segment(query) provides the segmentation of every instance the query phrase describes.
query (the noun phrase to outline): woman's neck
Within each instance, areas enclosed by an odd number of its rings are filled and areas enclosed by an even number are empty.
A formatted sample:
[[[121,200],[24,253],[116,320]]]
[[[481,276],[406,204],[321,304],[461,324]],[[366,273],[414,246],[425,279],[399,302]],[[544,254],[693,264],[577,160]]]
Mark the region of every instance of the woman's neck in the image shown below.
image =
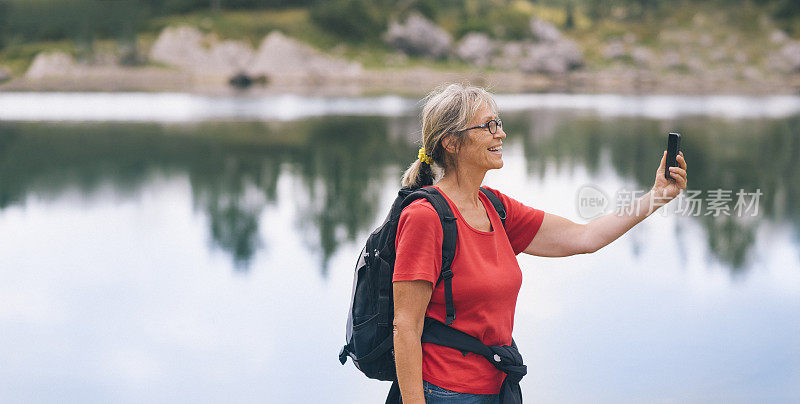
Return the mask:
[[[452,170],[444,175],[435,185],[442,189],[448,197],[459,205],[465,203],[476,206],[481,204],[479,197],[479,189],[485,176],[486,171],[469,173],[459,170]]]

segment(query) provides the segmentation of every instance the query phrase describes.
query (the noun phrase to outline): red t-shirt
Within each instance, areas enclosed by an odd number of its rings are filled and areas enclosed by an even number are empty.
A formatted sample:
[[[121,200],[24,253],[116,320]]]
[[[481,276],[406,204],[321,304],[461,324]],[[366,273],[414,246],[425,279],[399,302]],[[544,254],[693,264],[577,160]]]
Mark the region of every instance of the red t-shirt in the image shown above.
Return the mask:
[[[486,345],[507,345],[511,344],[515,307],[522,279],[516,256],[529,245],[542,223],[544,212],[527,206],[495,190],[490,189],[502,200],[507,212],[505,229],[490,201],[480,192],[479,197],[490,219],[492,231],[480,231],[467,224],[452,201],[444,195],[457,220],[458,238],[454,260],[451,268],[454,274],[452,280],[453,298],[456,315],[453,327],[478,338]],[[443,232],[439,218],[433,206],[424,198],[407,206],[401,214],[395,243],[397,255],[394,270],[393,281],[426,280],[435,285],[425,316],[445,322],[444,282],[436,285],[441,269]],[[465,356],[458,350],[434,344],[423,343],[422,379],[446,389],[471,394],[498,394],[505,375],[483,357],[471,352]]]

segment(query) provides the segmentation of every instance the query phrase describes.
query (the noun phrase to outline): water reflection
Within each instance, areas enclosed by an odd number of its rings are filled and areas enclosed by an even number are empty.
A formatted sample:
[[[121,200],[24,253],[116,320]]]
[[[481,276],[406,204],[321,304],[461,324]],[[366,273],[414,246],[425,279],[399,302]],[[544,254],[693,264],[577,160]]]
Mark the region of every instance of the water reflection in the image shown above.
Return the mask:
[[[302,217],[301,227],[316,229],[315,236],[319,239],[311,241],[321,249],[322,261],[321,265],[323,276],[328,272],[328,261],[340,243],[346,240],[352,241],[371,224],[383,208],[377,202],[382,190],[382,183],[386,174],[396,176],[400,168],[413,152],[413,146],[407,142],[388,139],[387,118],[377,118],[334,117],[315,121],[308,129],[308,141],[297,149],[291,164],[301,175],[307,194],[299,210],[308,213]]]
[[[343,342],[353,260],[366,233],[381,219],[404,167],[416,154],[417,117],[411,112],[398,116],[330,116],[286,122],[119,123],[67,124],[0,122],[0,343],[2,360],[0,394],[8,402],[52,402],[67,396],[90,402],[232,401],[247,402],[376,402],[384,399],[389,385],[367,380],[351,365],[342,368],[335,356]],[[505,169],[491,173],[486,181],[526,201],[575,219],[574,194],[586,181],[609,187],[650,187],[666,131],[683,131],[692,189],[761,188],[764,193],[758,218],[653,217],[599,253],[556,260],[520,255],[525,280],[519,296],[514,332],[530,370],[522,386],[524,396],[537,402],[718,401],[722,394],[734,401],[797,402],[800,348],[798,247],[798,117],[726,120],[697,116],[604,117],[584,111],[531,108],[502,114],[509,132]],[[309,379],[319,388],[307,389]]]
[[[278,178],[284,170],[299,175],[304,186],[293,199],[302,205],[304,216],[300,224],[312,249],[321,251],[323,274],[327,271],[327,260],[343,240],[351,240],[374,220],[380,188],[373,185],[381,180],[387,168],[398,170],[405,157],[413,153],[413,146],[403,139],[388,140],[387,118],[334,117],[289,123],[234,123],[193,125],[113,124],[73,124],[3,123],[0,130],[0,209],[23,203],[30,195],[51,200],[75,188],[88,199],[103,186],[109,185],[123,197],[132,197],[141,191],[153,174],[172,175],[188,175],[191,185],[194,208],[208,216],[213,246],[230,254],[238,269],[246,270],[255,252],[265,246],[259,236],[259,217],[266,207],[276,201]]]
[[[194,209],[207,217],[212,246],[226,252],[239,270],[246,271],[256,251],[270,248],[259,236],[259,228],[280,232],[260,220],[266,209],[276,203],[278,178],[287,173],[301,179],[291,198],[303,213],[297,223],[310,249],[319,253],[321,274],[326,277],[329,259],[343,242],[357,240],[386,209],[378,202],[386,179],[396,180],[415,153],[416,116],[410,114],[400,117],[336,116],[287,122],[238,122],[164,125],[111,123],[83,124],[28,123],[0,122],[0,209],[23,204],[31,196],[52,200],[74,189],[89,199],[102,188],[110,188],[123,198],[135,197],[154,175],[189,176]],[[684,132],[683,149],[691,166],[689,188],[705,191],[719,189],[762,191],[758,218],[717,217],[707,216],[693,217],[705,230],[710,251],[735,273],[746,267],[761,221],[790,222],[796,236],[800,227],[800,162],[800,115],[782,119],[726,119],[697,116],[665,119],[622,117],[607,119],[584,113],[554,110],[531,110],[504,114],[505,123],[513,137],[508,141],[521,143],[530,175],[542,177],[583,166],[595,178],[609,168],[635,188],[649,189],[667,131]]]
[[[760,119],[732,120],[704,117],[684,117],[663,121],[641,118],[616,118],[612,120],[545,111],[528,114],[525,118],[508,124],[520,127],[528,136],[523,137],[526,158],[531,171],[545,177],[550,160],[560,170],[582,165],[595,177],[601,175],[600,156],[607,152],[614,171],[620,176],[631,181],[630,189],[648,190],[654,179],[654,166],[665,146],[665,133],[672,131],[683,132],[682,150],[690,163],[689,189],[698,190],[705,196],[713,189],[732,190],[731,215],[713,216],[707,203],[701,203],[700,215],[691,218],[701,222],[706,231],[710,251],[735,272],[744,268],[755,239],[755,233],[760,221],[790,222],[796,234],[800,228],[799,212],[800,200],[800,166],[797,161],[800,150],[800,115],[784,119]],[[746,192],[761,191],[758,218],[737,217],[733,210],[738,190]]]

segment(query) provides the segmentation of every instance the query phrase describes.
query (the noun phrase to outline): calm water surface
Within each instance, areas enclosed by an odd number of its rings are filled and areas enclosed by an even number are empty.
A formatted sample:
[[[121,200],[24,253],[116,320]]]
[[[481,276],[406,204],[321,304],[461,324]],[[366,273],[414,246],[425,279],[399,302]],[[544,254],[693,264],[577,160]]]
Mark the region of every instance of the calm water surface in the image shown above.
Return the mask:
[[[188,96],[5,94],[0,101],[0,402],[191,402],[358,403],[382,402],[389,384],[366,380],[351,364],[338,364],[355,260],[365,236],[382,220],[396,191],[402,171],[416,155],[417,101],[392,96],[373,99],[269,98],[201,98]],[[674,213],[675,201],[596,254],[562,258],[518,257],[525,277],[517,306],[515,336],[530,370],[522,385],[527,402],[797,402],[800,398],[800,105],[797,98],[557,96],[503,96],[498,98],[508,137],[504,151],[505,168],[488,173],[485,182],[534,207],[580,222],[578,192],[588,184],[612,196],[619,190],[650,189],[668,131],[684,133],[683,148],[690,170],[688,188],[701,191],[732,190],[729,214],[714,215],[705,201],[699,216]],[[737,191],[761,192],[757,214],[738,217],[733,211]]]

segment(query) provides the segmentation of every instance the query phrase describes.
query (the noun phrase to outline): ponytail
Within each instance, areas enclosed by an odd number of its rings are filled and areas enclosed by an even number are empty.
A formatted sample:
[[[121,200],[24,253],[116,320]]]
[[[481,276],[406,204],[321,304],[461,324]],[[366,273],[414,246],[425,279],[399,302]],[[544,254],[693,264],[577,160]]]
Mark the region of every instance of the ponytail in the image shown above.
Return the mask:
[[[405,172],[402,178],[402,187],[409,187],[414,189],[429,185],[433,185],[435,177],[432,167],[428,164],[417,159],[417,160],[413,162]]]

